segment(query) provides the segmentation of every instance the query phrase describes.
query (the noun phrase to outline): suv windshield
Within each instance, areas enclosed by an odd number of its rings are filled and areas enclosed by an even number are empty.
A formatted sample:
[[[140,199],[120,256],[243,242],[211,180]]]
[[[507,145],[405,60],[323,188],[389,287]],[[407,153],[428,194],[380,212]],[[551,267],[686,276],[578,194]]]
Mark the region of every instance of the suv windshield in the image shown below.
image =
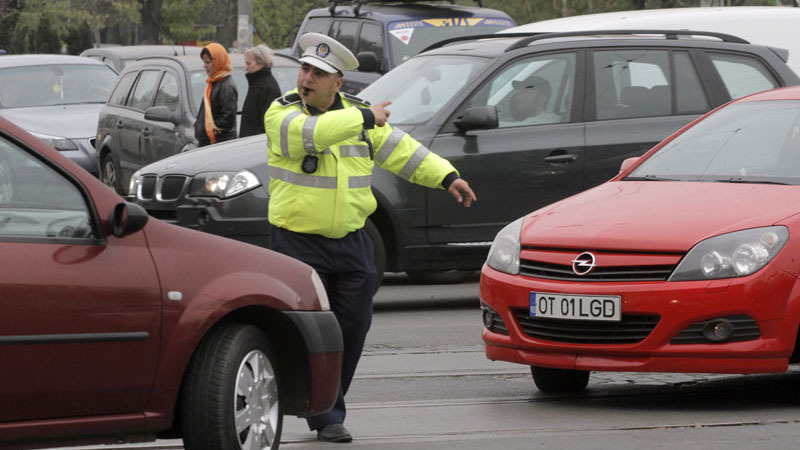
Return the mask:
[[[710,116],[676,138],[645,161],[625,179],[703,181],[750,183],[773,183],[800,184],[800,101],[768,101],[735,104],[725,108]]]
[[[0,108],[14,108],[89,103],[105,103],[117,79],[117,75],[112,69],[105,65],[71,64],[73,65],[49,65],[27,66],[0,69]]]
[[[361,92],[359,96],[375,104],[388,100],[393,101],[389,108],[391,115],[390,121],[393,125],[422,123],[430,119],[446,104],[471,80],[486,67],[491,60],[484,58],[460,56],[419,56],[408,61],[385,75]]]
[[[455,17],[453,18],[439,18],[392,22],[388,24],[388,30],[393,37],[389,39],[389,44],[392,61],[398,65],[419,53],[432,44],[449,38],[483,34],[490,34],[514,26],[511,20],[503,18],[487,18],[475,17],[461,18]]]

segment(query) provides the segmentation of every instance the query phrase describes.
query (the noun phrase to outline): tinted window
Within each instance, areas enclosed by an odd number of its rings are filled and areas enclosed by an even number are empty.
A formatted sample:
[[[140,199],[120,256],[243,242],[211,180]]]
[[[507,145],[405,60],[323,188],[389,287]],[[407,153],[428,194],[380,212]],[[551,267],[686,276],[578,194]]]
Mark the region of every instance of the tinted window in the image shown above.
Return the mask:
[[[313,32],[327,35],[330,27],[331,22],[331,18],[310,18],[303,33]]]
[[[90,214],[82,196],[77,188],[60,174],[10,141],[0,138],[0,240],[27,238],[57,238],[61,239],[94,237],[94,233],[90,224]]]
[[[692,62],[688,54],[684,52],[674,52],[675,75],[676,103],[676,114],[698,114],[708,111],[710,107],[698,75]]]
[[[374,104],[388,100],[393,101],[389,108],[391,112],[391,123],[395,125],[402,124],[422,123],[434,116],[441,108],[455,97],[467,83],[483,70],[490,60],[485,58],[476,58],[463,56],[419,56],[392,70],[362,91],[359,96],[368,100]]]
[[[121,77],[108,102],[111,105],[124,106],[128,97],[128,94],[137,74],[136,72],[130,72]]]
[[[752,58],[743,56],[726,54],[715,54],[711,53],[709,56],[720,75],[731,99],[735,99],[753,93],[777,87],[780,86],[764,65],[758,61]]]
[[[622,50],[598,51],[593,53],[593,58],[596,94],[596,119],[611,119],[667,115],[671,112],[670,95],[663,92],[669,90],[669,52],[662,50]]]
[[[356,50],[357,35],[360,24],[359,22],[351,21],[343,21],[339,23],[338,29],[333,37],[355,54]]]
[[[134,89],[130,103],[131,107],[138,110],[143,110],[150,106],[153,95],[157,88],[157,84],[159,80],[160,71],[154,70],[147,70],[141,72],[139,79]]]
[[[576,57],[574,53],[568,53],[524,59],[502,69],[470,99],[467,106],[480,106],[489,105],[497,107],[500,128],[552,123],[569,122],[574,82],[574,70]]]
[[[194,108],[193,112],[197,112],[199,109],[204,96],[208,77],[204,70],[191,72],[189,75],[191,93],[194,103]],[[235,67],[231,76],[237,88],[238,103],[237,112],[241,113],[242,107],[247,94],[248,84],[246,77],[246,72],[243,68]],[[297,72],[298,68],[293,68],[294,72],[294,80],[296,83]]]
[[[156,106],[167,106],[172,111],[176,111],[178,107],[179,92],[177,79],[171,72],[165,72],[158,89],[154,104]]]
[[[381,29],[378,25],[371,23],[363,23],[361,30],[358,52],[374,52],[379,62],[382,62],[384,58],[383,45],[383,34]]]

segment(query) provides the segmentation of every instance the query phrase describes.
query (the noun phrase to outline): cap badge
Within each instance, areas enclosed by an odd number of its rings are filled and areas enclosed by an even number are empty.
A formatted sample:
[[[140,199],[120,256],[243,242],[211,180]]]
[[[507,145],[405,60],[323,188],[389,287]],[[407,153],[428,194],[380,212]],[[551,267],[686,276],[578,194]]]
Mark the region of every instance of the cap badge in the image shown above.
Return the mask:
[[[330,49],[328,45],[323,43],[322,43],[317,46],[316,51],[316,55],[322,58],[325,58],[330,53]]]

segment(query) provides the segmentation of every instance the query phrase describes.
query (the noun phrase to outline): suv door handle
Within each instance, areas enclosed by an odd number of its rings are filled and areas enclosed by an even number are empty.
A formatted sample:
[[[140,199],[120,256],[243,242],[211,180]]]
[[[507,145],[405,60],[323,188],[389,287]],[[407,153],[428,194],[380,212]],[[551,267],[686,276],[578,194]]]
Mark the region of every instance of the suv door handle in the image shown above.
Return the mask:
[[[148,127],[145,128],[141,130],[141,134],[146,137],[151,135],[151,131]]]
[[[124,124],[122,120],[118,120],[115,125],[117,129],[118,128],[122,128]]]
[[[568,164],[573,162],[577,160],[578,156],[574,154],[564,153],[549,156],[544,158],[544,161],[552,163],[561,164]]]

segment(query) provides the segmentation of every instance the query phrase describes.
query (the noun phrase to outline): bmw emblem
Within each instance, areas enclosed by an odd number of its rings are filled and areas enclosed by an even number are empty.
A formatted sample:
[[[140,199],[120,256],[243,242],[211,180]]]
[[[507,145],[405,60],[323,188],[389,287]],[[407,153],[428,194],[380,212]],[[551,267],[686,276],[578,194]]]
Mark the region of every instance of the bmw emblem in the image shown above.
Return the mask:
[[[322,43],[317,46],[316,51],[316,55],[322,58],[325,58],[330,53],[330,49],[328,45],[323,43]]]
[[[588,252],[584,252],[571,261],[572,263],[572,269],[575,274],[581,276],[585,275],[589,273],[594,269],[595,265],[595,257],[592,253]]]

